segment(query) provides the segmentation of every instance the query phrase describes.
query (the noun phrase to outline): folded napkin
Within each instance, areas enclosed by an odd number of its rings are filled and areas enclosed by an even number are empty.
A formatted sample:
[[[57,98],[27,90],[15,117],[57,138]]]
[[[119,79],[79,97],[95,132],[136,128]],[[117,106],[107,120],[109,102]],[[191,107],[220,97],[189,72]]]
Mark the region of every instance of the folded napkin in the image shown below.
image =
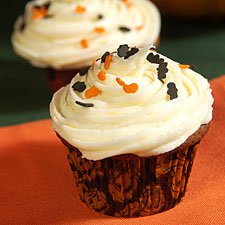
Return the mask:
[[[70,225],[74,224],[79,225],[110,225],[115,224],[120,225],[149,225],[153,224],[162,225],[180,225],[215,224],[219,225],[225,224],[225,112],[225,76],[212,80],[211,83],[215,99],[214,108],[214,116],[209,132],[203,140],[201,146],[198,150],[186,195],[182,202],[175,208],[166,212],[156,215],[147,217],[131,219],[121,219],[105,216],[97,213],[90,210],[80,201],[72,174],[69,167],[62,145],[51,128],[51,120],[46,120],[9,127],[0,128],[0,224],[5,225]]]

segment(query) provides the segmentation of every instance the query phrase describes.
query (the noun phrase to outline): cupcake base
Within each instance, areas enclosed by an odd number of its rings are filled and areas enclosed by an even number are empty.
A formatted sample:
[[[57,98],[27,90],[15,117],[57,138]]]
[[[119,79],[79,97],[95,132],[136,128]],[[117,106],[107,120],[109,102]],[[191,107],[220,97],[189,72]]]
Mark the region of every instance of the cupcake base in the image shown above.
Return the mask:
[[[162,212],[170,209],[180,202],[185,194],[189,176],[191,171],[198,144],[195,144],[186,149],[150,158],[141,158],[125,159],[126,156],[115,158],[110,158],[98,161],[91,161],[81,157],[81,153],[73,148],[67,148],[67,155],[79,192],[81,200],[91,209],[111,216],[120,217],[135,217],[146,216]]]
[[[51,92],[53,93],[55,92],[62,87],[67,85],[68,84],[69,84],[72,79],[79,71],[84,70],[87,68],[85,67],[83,68],[81,68],[69,70],[57,70],[50,68],[47,69],[47,80],[48,86]]]
[[[172,208],[181,201],[185,194],[195,155],[199,142],[208,130],[209,125],[202,125],[200,129],[189,138],[179,147],[169,152],[159,155],[146,158],[129,154],[116,156],[96,161],[84,159],[80,151],[68,143],[58,135],[66,147],[66,152],[78,189],[81,200],[91,209],[104,214],[117,217],[135,217],[146,216],[163,212]]]

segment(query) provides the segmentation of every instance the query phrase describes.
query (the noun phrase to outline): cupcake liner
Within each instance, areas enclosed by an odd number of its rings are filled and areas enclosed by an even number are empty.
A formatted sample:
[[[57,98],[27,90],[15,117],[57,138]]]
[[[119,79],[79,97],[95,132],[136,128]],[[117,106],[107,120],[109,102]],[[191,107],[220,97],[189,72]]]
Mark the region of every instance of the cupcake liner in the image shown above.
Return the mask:
[[[81,70],[83,70],[87,68],[85,67],[83,68],[81,68],[69,70],[57,70],[49,68],[48,68],[46,72],[47,76],[47,80],[48,86],[51,92],[53,93],[55,92],[62,87],[65,86],[70,83],[70,82],[75,75]]]
[[[117,156],[96,161],[88,160],[82,157],[81,153],[74,147],[66,145],[66,149],[68,160],[74,176],[81,200],[91,209],[107,215],[119,217],[135,217],[146,216],[162,212],[170,209],[180,202],[185,193],[188,181],[199,142],[184,149],[178,149],[161,155],[144,158],[132,155],[125,155]]]

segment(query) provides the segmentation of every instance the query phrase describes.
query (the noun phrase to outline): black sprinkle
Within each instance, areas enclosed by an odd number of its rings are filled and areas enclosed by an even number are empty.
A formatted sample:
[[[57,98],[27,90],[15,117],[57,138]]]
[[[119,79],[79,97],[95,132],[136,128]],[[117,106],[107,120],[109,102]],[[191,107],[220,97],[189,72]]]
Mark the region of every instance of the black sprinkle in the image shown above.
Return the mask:
[[[90,67],[86,67],[79,70],[80,77],[81,76],[87,75],[86,74],[88,71]]]
[[[41,9],[42,6],[40,5],[34,5],[34,8],[37,9]]]
[[[48,10],[51,5],[51,2],[48,2],[42,5],[34,5],[34,8],[37,9],[41,9],[41,7],[45,7],[46,10]]]
[[[119,29],[120,31],[125,32],[130,32],[131,29],[127,27],[124,26],[120,26]]]
[[[83,82],[77,81],[79,82],[74,83],[72,87],[74,90],[74,91],[83,92],[86,88],[86,86],[84,82]]]
[[[178,89],[176,87],[175,83],[171,82],[167,84],[168,89],[167,93],[170,97],[170,100],[176,99],[178,96]]]
[[[131,50],[127,52],[126,57],[125,55],[124,59],[127,59],[138,52],[140,50],[138,48],[134,47],[135,48],[131,48]]]
[[[128,51],[129,51],[129,48],[127,44],[123,44],[125,45],[120,45],[118,49],[117,50],[117,55],[122,58],[123,57],[125,57],[126,56]]]
[[[108,52],[105,52],[101,58],[101,63],[105,63],[105,61],[107,56],[110,55],[110,52],[106,51]]]
[[[160,58],[160,56],[158,54],[154,55],[153,53],[149,53],[148,57],[147,55],[147,59],[150,63],[154,63],[159,64],[164,62],[164,59]]]
[[[155,51],[158,49],[154,46],[153,45],[150,49],[150,50]]]
[[[47,11],[51,5],[51,2],[48,2],[43,5],[46,9]]]
[[[164,62],[162,63],[160,63],[158,69],[157,67],[158,75],[158,79],[163,83],[165,82],[162,80],[166,78],[166,74],[168,71],[167,67],[168,63]]]
[[[76,104],[77,104],[84,107],[94,107],[94,104],[90,103],[84,103],[77,101],[76,100]]]
[[[25,29],[26,25],[25,21],[22,21],[21,25],[20,26],[20,30],[21,32]]]
[[[100,20],[104,18],[105,17],[101,14],[98,14],[97,17],[98,20]]]

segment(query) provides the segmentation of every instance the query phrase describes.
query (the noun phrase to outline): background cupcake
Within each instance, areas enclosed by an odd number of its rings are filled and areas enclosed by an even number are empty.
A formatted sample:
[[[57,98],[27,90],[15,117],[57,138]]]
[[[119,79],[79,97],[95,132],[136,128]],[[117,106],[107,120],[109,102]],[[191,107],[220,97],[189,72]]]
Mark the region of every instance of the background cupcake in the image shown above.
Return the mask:
[[[195,154],[198,145],[208,130],[212,115],[212,106],[213,100],[209,84],[205,78],[190,69],[190,65],[182,65],[167,58],[146,47],[142,49],[130,48],[126,45],[121,45],[114,54],[105,54],[89,70],[87,74],[74,77],[70,84],[58,91],[53,97],[50,107],[50,111],[54,129],[66,147],[69,161],[74,175],[81,199],[89,208],[108,215],[128,217],[134,217],[145,216],[165,211],[173,207],[181,200],[185,193]]]
[[[117,0],[113,1],[107,0],[102,1],[98,0],[84,0],[80,1],[70,0],[35,0],[37,1],[28,2],[25,9],[24,15],[19,17],[16,22],[14,32],[12,38],[13,47],[18,54],[26,59],[35,66],[40,67],[47,68],[49,73],[48,80],[51,88],[55,90],[69,82],[76,73],[83,68],[84,74],[86,68],[92,64],[92,61],[101,56],[106,48],[112,51],[120,44],[126,43],[137,46],[143,46],[150,43],[157,43],[159,39],[160,25],[160,16],[156,7],[150,2],[146,0],[132,0],[125,1]]]

